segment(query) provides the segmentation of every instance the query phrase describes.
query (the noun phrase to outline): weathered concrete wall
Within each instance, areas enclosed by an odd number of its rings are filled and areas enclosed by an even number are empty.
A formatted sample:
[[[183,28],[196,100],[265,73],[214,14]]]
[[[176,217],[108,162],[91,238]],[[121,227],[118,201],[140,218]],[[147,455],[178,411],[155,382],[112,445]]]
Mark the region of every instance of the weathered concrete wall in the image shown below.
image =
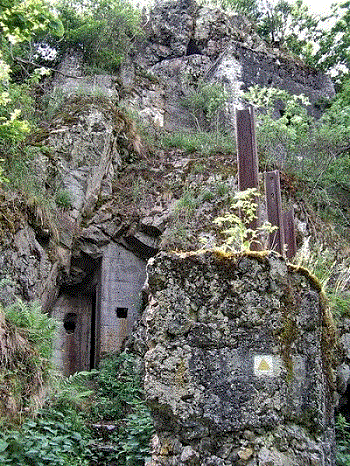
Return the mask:
[[[318,285],[306,272],[297,272],[275,254],[225,257],[208,251],[202,254],[161,254],[150,260],[148,266],[150,302],[145,314],[147,351],[145,355],[145,388],[147,400],[154,417],[157,434],[154,440],[152,466],[210,465],[215,466],[242,465],[319,466],[334,465],[334,440],[333,409],[331,388],[332,376],[329,360],[333,339],[333,330],[327,311],[323,308]]]
[[[110,243],[104,252],[102,263],[101,284],[100,323],[100,348],[101,354],[119,351],[121,348],[127,335],[131,332],[133,325],[138,317],[140,312],[141,296],[141,290],[146,278],[146,262],[136,256],[130,251],[115,243]]]
[[[54,346],[54,350],[53,361],[55,365],[63,374],[67,376],[79,371],[86,370],[90,370],[91,331],[92,305],[92,297],[88,295],[71,296],[63,294],[58,298],[51,315],[58,321],[58,330]]]

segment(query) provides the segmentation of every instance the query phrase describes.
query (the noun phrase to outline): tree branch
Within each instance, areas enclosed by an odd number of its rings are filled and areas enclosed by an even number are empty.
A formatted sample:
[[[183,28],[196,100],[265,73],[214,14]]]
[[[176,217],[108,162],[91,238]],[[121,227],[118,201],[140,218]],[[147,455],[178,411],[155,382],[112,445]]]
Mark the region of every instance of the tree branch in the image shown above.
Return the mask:
[[[60,71],[56,69],[50,67],[44,66],[44,68],[64,76],[64,77],[76,79],[83,79],[83,77],[74,76]],[[25,60],[18,57],[14,57],[14,60],[19,63],[30,65],[32,65],[36,67],[39,67],[42,66],[34,62]]]
[[[336,157],[348,151],[350,151],[350,145],[347,146],[339,151],[337,153],[336,151],[335,157]]]

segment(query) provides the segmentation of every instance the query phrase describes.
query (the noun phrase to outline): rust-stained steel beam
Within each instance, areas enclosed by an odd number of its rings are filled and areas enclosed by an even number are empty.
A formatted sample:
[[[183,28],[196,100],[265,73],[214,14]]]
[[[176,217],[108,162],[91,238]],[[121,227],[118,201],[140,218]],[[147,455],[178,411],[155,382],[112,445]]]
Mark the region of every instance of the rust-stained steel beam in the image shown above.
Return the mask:
[[[270,172],[265,172],[265,187],[267,206],[267,212],[268,220],[273,226],[277,226],[277,230],[269,235],[269,248],[278,252],[284,256],[284,233],[283,220],[281,196],[279,171],[272,171]]]
[[[254,188],[259,190],[259,183],[258,162],[255,127],[255,113],[253,107],[248,108],[250,109],[236,110],[236,130],[237,152],[238,174],[238,183],[239,191],[244,191],[250,188]],[[259,201],[257,196],[254,201],[258,204],[256,215],[258,217],[249,224],[249,228],[256,230],[259,225]],[[255,242],[251,244],[251,249],[258,250],[262,247],[259,242]]]
[[[238,174],[239,190],[243,191],[249,188],[254,188],[258,189],[258,162],[255,129],[255,113],[252,107],[248,109],[240,110],[236,110],[236,133],[237,147],[238,169]]]
[[[286,247],[286,255],[288,259],[293,258],[296,254],[296,237],[295,233],[294,212],[294,208],[292,208],[283,214],[284,236]]]

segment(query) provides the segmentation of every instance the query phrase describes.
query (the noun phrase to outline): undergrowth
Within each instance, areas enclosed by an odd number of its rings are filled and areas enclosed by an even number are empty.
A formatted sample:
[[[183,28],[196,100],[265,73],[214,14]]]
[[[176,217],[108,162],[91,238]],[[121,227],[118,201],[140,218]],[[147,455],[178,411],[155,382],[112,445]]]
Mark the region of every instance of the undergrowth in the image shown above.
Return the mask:
[[[343,415],[339,414],[336,420],[336,462],[337,466],[350,466],[350,424]]]
[[[118,356],[111,356],[102,361],[99,370],[74,374],[68,378],[55,377],[44,406],[35,417],[26,419],[20,429],[8,429],[0,434],[0,464],[15,466],[104,466],[115,464],[119,466],[143,466],[145,459],[149,454],[149,445],[153,427],[151,416],[144,402],[140,374],[136,358],[130,354],[124,353]],[[98,427],[105,424],[113,425],[107,437],[104,430],[99,433]],[[101,443],[104,448],[100,448]]]
[[[213,132],[214,133],[198,131],[200,132],[188,133],[178,132],[180,133],[167,134],[162,137],[161,145],[164,147],[172,147],[181,149],[188,153],[196,152],[205,156],[217,153],[234,154],[236,149],[235,141],[232,136],[221,133]]]
[[[328,299],[332,313],[336,319],[350,316],[350,287],[349,264],[349,260],[345,259],[341,261],[337,259],[335,251],[318,245],[311,247],[307,241],[299,251],[294,261],[297,265],[307,268],[318,280],[324,291]]]
[[[10,424],[19,424],[25,416],[32,414],[43,404],[44,396],[44,389],[50,377],[51,365],[50,360],[52,353],[52,344],[55,331],[55,322],[46,315],[41,313],[39,302],[27,303],[17,298],[13,303],[5,307],[0,306],[0,391],[1,395],[0,402],[0,419],[3,426]]]

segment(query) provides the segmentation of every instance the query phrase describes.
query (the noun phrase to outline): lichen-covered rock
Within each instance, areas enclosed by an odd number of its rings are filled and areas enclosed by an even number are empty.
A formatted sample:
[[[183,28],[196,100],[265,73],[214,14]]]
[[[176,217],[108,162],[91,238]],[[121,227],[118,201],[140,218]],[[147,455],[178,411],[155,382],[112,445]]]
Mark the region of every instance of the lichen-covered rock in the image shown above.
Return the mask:
[[[143,317],[146,326],[145,383],[146,398],[155,419],[157,441],[153,456],[154,465],[163,466],[193,464],[201,465],[262,464],[309,466],[312,457],[315,464],[326,466],[334,464],[333,440],[332,373],[328,357],[332,344],[332,330],[328,315],[320,300],[320,289],[306,272],[299,272],[288,266],[281,257],[273,253],[226,256],[219,253],[208,252],[195,254],[161,254],[150,260],[148,266],[149,305]]]
[[[126,72],[121,71],[121,78],[131,92],[127,99],[129,105],[140,112],[140,116],[146,123],[172,131],[183,129],[193,129],[196,123],[188,110],[183,105],[183,98],[190,89],[195,89],[199,82],[214,83],[221,83],[224,87],[228,97],[223,120],[229,129],[233,124],[234,107],[244,105],[242,97],[249,87],[256,85],[283,89],[292,94],[305,94],[309,99],[311,104],[307,111],[318,118],[321,114],[318,103],[321,98],[330,98],[335,94],[331,79],[323,73],[311,69],[284,52],[263,41],[254,30],[253,24],[244,16],[226,11],[212,5],[199,5],[193,0],[160,2],[151,10],[147,23],[147,32],[134,49],[132,60],[128,61],[125,66]],[[203,129],[205,122],[200,122]]]

